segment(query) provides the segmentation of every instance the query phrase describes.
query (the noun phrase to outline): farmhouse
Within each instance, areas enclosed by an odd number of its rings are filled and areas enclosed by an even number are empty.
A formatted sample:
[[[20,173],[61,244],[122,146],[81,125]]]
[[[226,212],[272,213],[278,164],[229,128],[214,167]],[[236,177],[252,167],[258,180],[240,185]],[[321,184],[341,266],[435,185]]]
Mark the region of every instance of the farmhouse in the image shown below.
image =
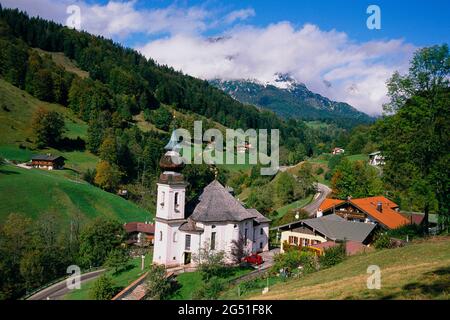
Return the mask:
[[[162,157],[160,163],[163,172],[160,176],[158,184],[153,263],[163,264],[169,267],[194,264],[193,256],[198,254],[202,247],[213,251],[225,251],[227,258],[227,262],[231,262],[230,252],[234,241],[243,241],[244,247],[248,253],[268,251],[269,227],[269,220],[256,210],[245,208],[225,187],[215,180],[205,187],[201,195],[189,203],[185,204],[186,183],[183,176],[180,172],[184,165],[177,150],[174,135],[166,147],[167,152]]]
[[[382,229],[394,229],[410,223],[410,220],[400,214],[398,205],[383,196],[354,199],[350,198],[346,200],[332,199],[325,199],[321,204],[316,214],[317,217],[333,214],[337,215],[347,220],[375,224],[379,225]]]
[[[381,151],[377,151],[370,154],[369,155],[369,164],[374,166],[378,166],[383,165],[385,164],[384,159],[385,161],[383,154],[382,156]]]
[[[35,168],[50,170],[57,169],[63,169],[64,165],[65,158],[61,156],[56,156],[49,154],[45,154],[47,155],[36,155],[32,157],[31,162],[31,166]]]
[[[145,246],[149,244],[153,244],[154,240],[155,225],[145,222],[146,223],[140,222],[131,222],[124,224],[124,228],[127,234],[127,244],[133,244],[141,246]]]
[[[376,225],[353,221],[349,221],[335,214],[315,218],[296,221],[279,227],[281,234],[281,252],[285,252],[286,246],[310,247],[314,247],[321,250],[335,245],[340,242],[346,241],[347,251],[353,253],[363,249],[372,242],[372,238]]]

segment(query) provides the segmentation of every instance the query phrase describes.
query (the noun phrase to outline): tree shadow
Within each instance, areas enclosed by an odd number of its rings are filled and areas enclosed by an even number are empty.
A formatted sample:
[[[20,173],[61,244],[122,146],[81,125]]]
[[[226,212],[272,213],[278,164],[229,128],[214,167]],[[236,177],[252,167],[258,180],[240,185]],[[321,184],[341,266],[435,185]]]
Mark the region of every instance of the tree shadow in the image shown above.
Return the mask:
[[[2,169],[0,169],[0,174],[9,175],[15,175],[20,174],[19,172]]]
[[[115,272],[113,272],[113,275],[116,276],[122,273],[130,270],[134,268],[134,265],[130,263],[127,264],[123,266],[123,267],[119,269]]]
[[[381,299],[385,300],[398,298],[400,295],[403,299],[405,296],[416,295],[424,295],[432,299],[439,296],[445,292],[450,292],[450,266],[441,268],[425,273],[423,277],[418,281],[409,283],[403,286],[400,292],[393,294],[389,294],[381,297]],[[406,291],[406,294],[401,291]]]
[[[76,139],[72,139],[67,137],[62,138],[55,146],[58,150],[65,151],[65,152],[76,151],[83,151],[86,149],[86,145],[85,141],[78,136]]]

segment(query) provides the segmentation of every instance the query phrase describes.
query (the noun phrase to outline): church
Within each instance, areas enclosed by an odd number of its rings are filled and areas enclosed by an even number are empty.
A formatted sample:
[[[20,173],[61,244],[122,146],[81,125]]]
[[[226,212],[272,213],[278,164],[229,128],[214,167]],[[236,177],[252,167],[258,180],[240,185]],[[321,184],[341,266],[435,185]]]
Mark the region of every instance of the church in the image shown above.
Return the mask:
[[[153,261],[154,263],[172,267],[195,264],[193,257],[198,254],[200,249],[205,247],[209,250],[225,251],[226,261],[231,263],[231,257],[230,253],[233,246],[232,241],[242,239],[247,253],[255,253],[269,250],[269,220],[255,209],[247,209],[216,179],[206,186],[200,196],[187,203],[185,198],[187,185],[181,172],[184,166],[182,159],[177,150],[177,140],[174,134],[165,148],[167,151],[160,160],[160,166],[162,170],[157,186],[157,196]]]

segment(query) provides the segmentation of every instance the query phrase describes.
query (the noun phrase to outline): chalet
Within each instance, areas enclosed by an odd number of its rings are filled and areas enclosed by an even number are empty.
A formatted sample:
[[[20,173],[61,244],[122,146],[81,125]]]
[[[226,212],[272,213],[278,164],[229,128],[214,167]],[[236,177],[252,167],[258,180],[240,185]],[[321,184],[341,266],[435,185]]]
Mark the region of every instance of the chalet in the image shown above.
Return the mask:
[[[346,151],[345,150],[341,148],[335,147],[334,149],[333,147],[332,154],[335,155],[342,154]]]
[[[381,153],[380,151],[377,151],[370,154],[369,155],[369,164],[375,166],[380,166],[385,164],[384,157]]]
[[[410,223],[410,220],[399,213],[399,209],[398,205],[383,196],[372,197],[355,199],[350,198],[346,200],[332,199],[325,199],[321,204],[316,214],[317,217],[335,214],[347,220],[375,224],[384,229],[394,229]]]
[[[124,224],[124,228],[127,234],[127,239],[128,237],[127,244],[133,244],[141,246],[145,246],[149,244],[153,244],[154,238],[155,229],[155,225],[145,222],[146,223],[138,222],[131,222]]]
[[[31,165],[34,169],[35,168],[50,170],[63,169],[64,165],[65,158],[61,156],[57,156],[49,154],[45,154],[47,155],[36,155],[32,157],[31,161]]]
[[[284,252],[286,246],[311,247],[318,249],[319,251],[345,241],[347,247],[347,253],[352,254],[365,248],[372,242],[373,235],[376,225],[353,221],[349,221],[335,214],[315,218],[296,221],[277,228],[281,231],[281,252]]]

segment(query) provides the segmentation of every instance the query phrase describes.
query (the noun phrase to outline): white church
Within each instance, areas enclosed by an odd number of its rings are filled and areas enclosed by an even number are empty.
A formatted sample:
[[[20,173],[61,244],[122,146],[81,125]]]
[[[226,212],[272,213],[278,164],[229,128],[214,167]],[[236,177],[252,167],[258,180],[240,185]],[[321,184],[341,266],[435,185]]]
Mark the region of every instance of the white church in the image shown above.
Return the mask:
[[[169,268],[184,265],[194,265],[193,256],[199,253],[199,249],[206,246],[211,250],[225,251],[228,262],[232,262],[230,253],[233,240],[244,239],[247,253],[266,252],[269,248],[269,220],[255,209],[247,209],[232,195],[228,189],[215,180],[205,187],[200,196],[186,205],[185,197],[187,184],[180,172],[184,166],[176,147],[177,145],[176,136],[172,135],[171,140],[165,148],[167,151],[160,161],[160,166],[163,171],[158,181],[153,262],[157,264],[162,264]]]

